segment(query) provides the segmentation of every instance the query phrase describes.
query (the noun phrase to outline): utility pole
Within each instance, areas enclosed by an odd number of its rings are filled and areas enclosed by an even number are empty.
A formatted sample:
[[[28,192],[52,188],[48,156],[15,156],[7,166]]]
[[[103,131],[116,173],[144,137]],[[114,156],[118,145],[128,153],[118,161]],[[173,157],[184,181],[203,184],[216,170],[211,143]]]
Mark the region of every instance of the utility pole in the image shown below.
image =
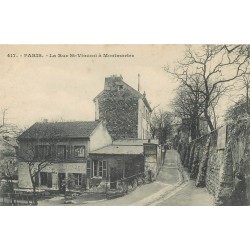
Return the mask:
[[[5,119],[6,113],[8,109],[7,108],[3,108],[2,111],[2,125],[4,128],[5,124]]]
[[[140,74],[138,74],[138,92],[140,92]]]

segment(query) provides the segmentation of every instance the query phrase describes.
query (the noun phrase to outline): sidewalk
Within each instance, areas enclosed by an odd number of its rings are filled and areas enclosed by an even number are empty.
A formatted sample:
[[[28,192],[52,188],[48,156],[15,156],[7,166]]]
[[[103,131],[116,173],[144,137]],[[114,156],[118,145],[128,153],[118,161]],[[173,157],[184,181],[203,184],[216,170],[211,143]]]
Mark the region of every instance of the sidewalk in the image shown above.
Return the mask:
[[[189,180],[185,186],[180,190],[170,197],[164,200],[159,203],[153,205],[162,206],[214,206],[214,200],[213,196],[209,194],[206,188],[198,188],[195,186],[195,182],[193,180]]]

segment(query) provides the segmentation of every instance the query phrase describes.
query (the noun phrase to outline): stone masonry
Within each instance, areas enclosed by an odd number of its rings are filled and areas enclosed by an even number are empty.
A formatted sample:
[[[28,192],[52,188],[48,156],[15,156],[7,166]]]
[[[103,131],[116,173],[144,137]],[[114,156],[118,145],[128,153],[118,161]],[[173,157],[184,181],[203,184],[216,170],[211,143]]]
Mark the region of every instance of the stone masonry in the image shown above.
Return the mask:
[[[195,179],[197,187],[206,187],[210,193],[215,197],[215,205],[245,205],[250,204],[250,119],[245,119],[232,124],[227,125],[226,129],[225,146],[224,148],[218,147],[218,131],[214,131],[211,133],[201,137],[188,144],[182,146],[180,154],[183,155],[183,164],[188,170],[193,178]]]

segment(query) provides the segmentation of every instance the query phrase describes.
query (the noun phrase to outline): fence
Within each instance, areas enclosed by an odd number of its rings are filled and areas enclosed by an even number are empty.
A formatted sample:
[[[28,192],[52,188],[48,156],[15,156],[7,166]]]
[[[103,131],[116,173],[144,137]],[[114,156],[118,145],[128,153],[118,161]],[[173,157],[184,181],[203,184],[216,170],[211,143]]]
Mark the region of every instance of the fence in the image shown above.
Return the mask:
[[[15,191],[12,193],[0,193],[0,206],[22,206],[33,205],[34,203],[34,196],[32,192],[22,191]],[[39,192],[39,190],[36,194],[36,199],[38,200],[42,198],[42,199],[50,197],[51,199],[52,195],[45,192]]]
[[[7,193],[2,193],[1,196],[0,205],[3,206],[21,206],[32,205],[33,203],[33,194],[25,194]]]
[[[120,197],[125,195],[132,191],[137,187],[145,184],[151,182],[151,177],[149,173],[143,172],[115,181],[111,182],[103,181],[98,186],[94,186],[84,192],[85,193],[87,194],[103,196],[103,198],[110,199]]]

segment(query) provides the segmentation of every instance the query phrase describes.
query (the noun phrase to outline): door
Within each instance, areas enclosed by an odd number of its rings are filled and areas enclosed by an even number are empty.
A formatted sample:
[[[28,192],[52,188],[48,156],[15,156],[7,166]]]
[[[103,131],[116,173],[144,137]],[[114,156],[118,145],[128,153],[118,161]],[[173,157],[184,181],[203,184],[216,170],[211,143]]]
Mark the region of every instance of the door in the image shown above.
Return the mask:
[[[117,187],[117,169],[115,167],[111,167],[110,170],[110,189],[116,189]]]
[[[59,173],[58,176],[58,180],[59,184],[58,182],[59,190],[60,194],[65,194],[66,188],[66,177],[65,173]]]

